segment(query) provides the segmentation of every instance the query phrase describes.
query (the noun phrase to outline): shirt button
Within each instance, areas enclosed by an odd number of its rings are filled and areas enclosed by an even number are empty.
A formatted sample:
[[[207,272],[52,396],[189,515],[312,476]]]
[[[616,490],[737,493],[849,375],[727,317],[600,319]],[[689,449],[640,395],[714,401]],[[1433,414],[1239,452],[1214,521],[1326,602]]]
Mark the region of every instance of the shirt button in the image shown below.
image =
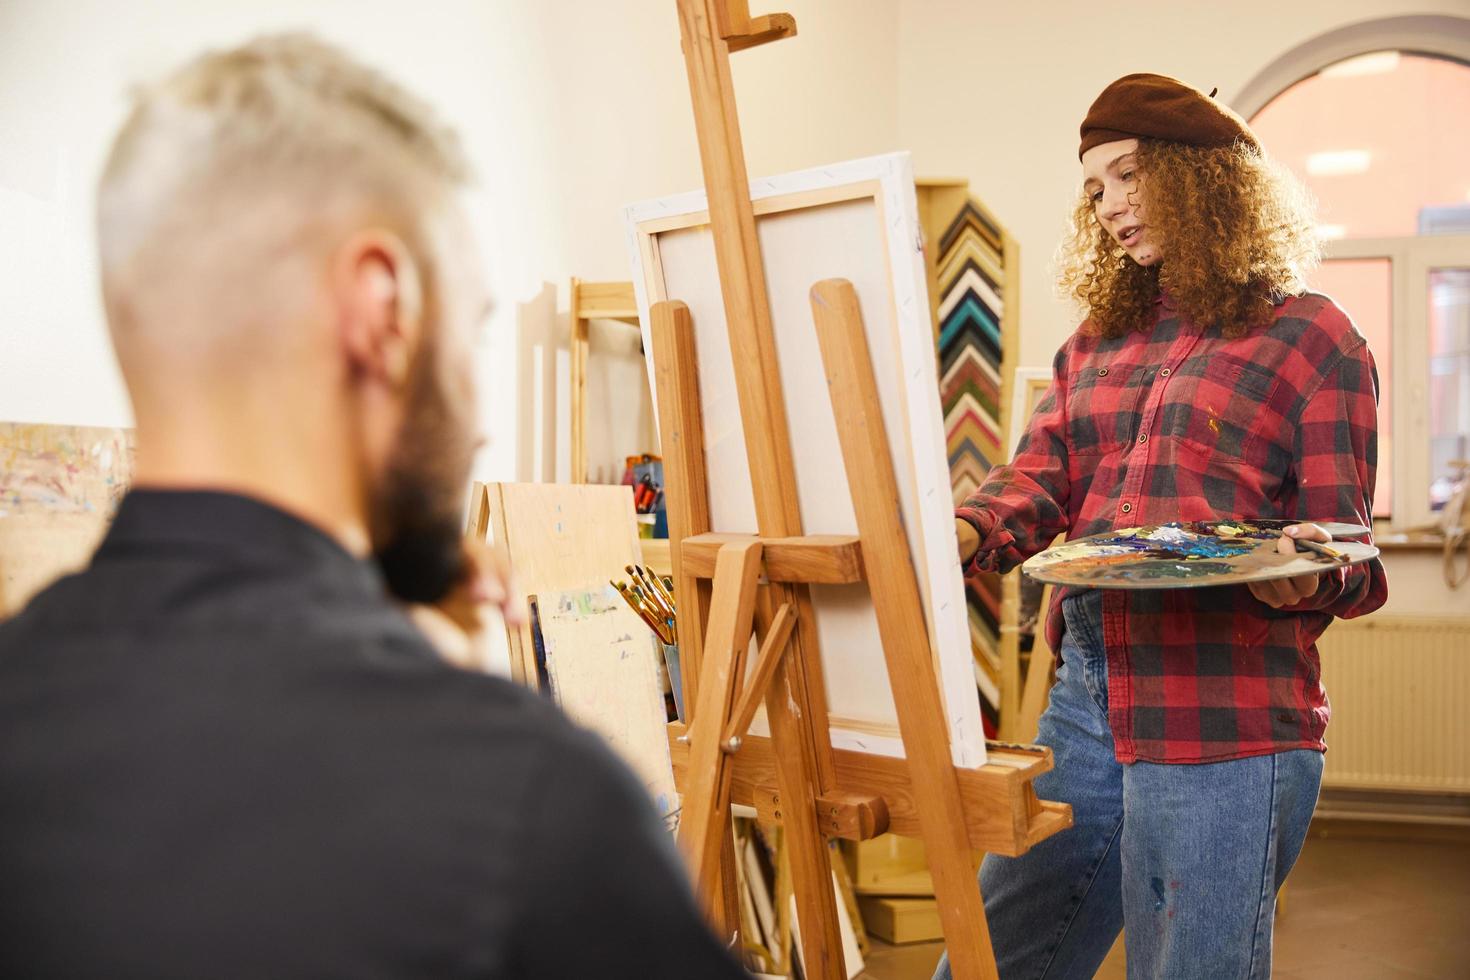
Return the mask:
[[[1165,368],[1160,371],[1160,377],[1169,377],[1171,374],[1171,369]]]
[[[1132,509],[1132,504],[1129,502],[1124,502],[1121,507],[1121,511],[1126,514],[1131,513]]]
[[[1100,368],[1097,373],[1099,377],[1104,377],[1108,375],[1109,371],[1107,368]]]
[[[1140,444],[1146,444],[1148,440],[1148,435],[1146,433],[1139,435],[1137,442]]]

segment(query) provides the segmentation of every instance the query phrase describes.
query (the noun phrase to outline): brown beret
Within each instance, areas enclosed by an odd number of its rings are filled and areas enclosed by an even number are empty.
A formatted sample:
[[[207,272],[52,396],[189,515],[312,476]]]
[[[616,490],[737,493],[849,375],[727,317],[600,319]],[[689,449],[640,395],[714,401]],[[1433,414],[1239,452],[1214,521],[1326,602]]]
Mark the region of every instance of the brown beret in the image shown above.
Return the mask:
[[[1244,120],[1231,109],[1189,85],[1168,76],[1146,73],[1137,73],[1124,76],[1108,85],[1092,104],[1081,126],[1080,158],[1089,149],[1099,144],[1132,138],[1150,138],[1204,147],[1226,147],[1239,140],[1259,151],[1260,144]]]

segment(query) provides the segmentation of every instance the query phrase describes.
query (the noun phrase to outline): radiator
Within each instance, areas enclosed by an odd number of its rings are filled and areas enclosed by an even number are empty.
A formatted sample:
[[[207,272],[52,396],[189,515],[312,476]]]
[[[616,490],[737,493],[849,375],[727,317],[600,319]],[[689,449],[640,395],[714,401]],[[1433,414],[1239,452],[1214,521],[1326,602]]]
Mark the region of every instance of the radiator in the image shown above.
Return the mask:
[[[1470,619],[1373,616],[1361,620],[1336,622],[1319,641],[1324,682],[1332,705],[1323,788],[1470,794]]]

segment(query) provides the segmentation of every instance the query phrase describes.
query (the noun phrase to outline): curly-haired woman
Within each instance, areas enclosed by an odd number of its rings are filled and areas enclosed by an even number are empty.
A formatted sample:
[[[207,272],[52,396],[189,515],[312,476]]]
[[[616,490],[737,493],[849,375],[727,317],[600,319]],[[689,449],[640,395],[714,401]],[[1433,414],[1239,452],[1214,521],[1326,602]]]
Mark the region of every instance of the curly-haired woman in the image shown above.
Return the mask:
[[[1168,521],[1256,517],[1369,524],[1376,462],[1376,372],[1363,337],[1330,298],[1308,291],[1302,276],[1317,259],[1311,210],[1297,183],[1267,158],[1243,119],[1175,78],[1135,73],[1115,81],[1096,99],[1080,129],[1083,188],[1062,253],[1061,284],[1081,305],[1086,320],[1055,356],[1053,381],[1010,465],[998,467],[956,513],[962,557],[973,571],[1011,569],[1063,533],[1077,537],[1119,527]],[[1387,598],[1383,568],[1374,563],[1245,587],[1134,591],[1061,590],[1047,614],[1046,633],[1061,663],[1037,739],[1054,751],[1055,768],[1035,783],[1040,796],[1072,804],[1076,826],[1015,859],[987,856],[980,879],[1002,977],[1091,977],[1124,926],[1130,977],[1268,977],[1275,895],[1300,850],[1318,795],[1328,713],[1315,642],[1333,618],[1368,614]],[[1292,539],[1329,540],[1319,527],[1306,522],[1288,529],[1278,548],[1293,551]]]

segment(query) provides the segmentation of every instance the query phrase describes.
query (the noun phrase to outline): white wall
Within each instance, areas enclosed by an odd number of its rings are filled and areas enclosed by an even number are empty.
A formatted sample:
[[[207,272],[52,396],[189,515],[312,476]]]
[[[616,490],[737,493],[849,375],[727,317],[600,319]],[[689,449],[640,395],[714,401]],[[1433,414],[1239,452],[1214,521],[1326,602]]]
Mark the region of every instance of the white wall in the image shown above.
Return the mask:
[[[563,310],[567,278],[624,279],[629,275],[618,209],[632,200],[699,186],[699,168],[673,0],[429,0],[411,5],[385,0],[133,0],[3,0],[0,4],[0,419],[106,425],[130,425],[130,412],[105,336],[97,292],[91,218],[93,186],[108,141],[123,117],[126,86],[156,76],[206,47],[228,45],[265,31],[307,28],[384,70],[429,100],[462,133],[483,185],[473,210],[500,309],[480,356],[484,423],[494,442],[476,468],[483,477],[528,476],[534,454],[517,448],[517,415],[530,401],[517,368],[517,346],[552,342],[559,328],[547,314],[544,283],[554,284]],[[872,0],[838,3],[789,3],[805,32],[801,38],[740,56],[737,63],[750,164],[758,174],[891,149],[896,128],[897,6]]]

